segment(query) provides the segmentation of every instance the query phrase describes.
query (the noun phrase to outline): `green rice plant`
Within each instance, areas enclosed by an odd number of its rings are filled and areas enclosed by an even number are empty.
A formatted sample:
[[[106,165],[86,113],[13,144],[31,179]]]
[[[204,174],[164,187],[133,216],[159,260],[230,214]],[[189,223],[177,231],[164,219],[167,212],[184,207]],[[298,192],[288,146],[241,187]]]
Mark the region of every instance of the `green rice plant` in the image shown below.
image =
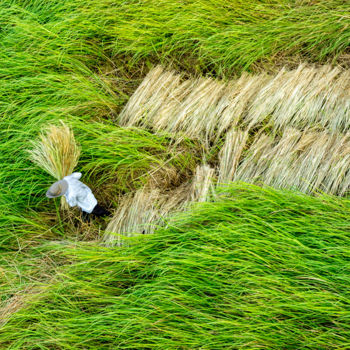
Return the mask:
[[[2,33],[2,39],[6,39],[6,47],[13,46],[12,54],[17,53],[21,56],[28,50],[34,53],[43,62],[45,69],[55,67],[59,64],[66,69],[73,65],[77,68],[100,66],[101,62],[116,60],[128,58],[126,65],[137,71],[141,61],[163,63],[171,63],[186,70],[229,76],[234,72],[245,70],[258,70],[262,67],[271,68],[275,62],[283,61],[294,65],[304,59],[313,62],[346,62],[346,56],[349,40],[349,10],[342,0],[320,0],[314,3],[307,1],[290,2],[285,0],[265,1],[233,1],[229,4],[222,0],[213,2],[192,0],[181,4],[168,0],[160,2],[149,0],[141,3],[109,0],[90,0],[86,1],[56,0],[48,2],[41,0],[29,2],[5,0],[0,8]],[[30,66],[22,65],[26,72],[34,67],[36,63],[33,59]]]
[[[49,3],[42,1],[25,2],[11,0],[0,3],[0,16],[1,28],[0,37],[2,48],[0,55],[0,75],[2,82],[0,89],[0,136],[2,141],[0,147],[0,183],[6,190],[7,207],[15,209],[39,208],[46,211],[48,205],[45,199],[45,192],[52,180],[29,161],[26,151],[30,142],[36,138],[41,129],[50,124],[57,124],[61,119],[70,126],[80,120],[100,119],[104,115],[113,114],[114,109],[125,99],[125,95],[119,98],[118,88],[112,91],[110,79],[94,69],[93,64],[103,57],[102,50],[90,39],[96,24],[85,22],[84,25],[78,16],[80,4],[69,1],[53,1]]]
[[[43,210],[48,208],[44,206],[44,204],[40,213],[32,209],[28,208],[24,211],[22,207],[23,199],[18,199],[17,202],[13,201],[14,195],[19,193],[14,191],[3,191],[0,197],[0,255],[4,252],[12,251],[13,252],[20,252],[28,246],[35,245],[42,240],[58,237],[62,235],[62,228],[58,222],[56,223],[52,221],[52,212]],[[59,210],[56,207],[54,211]]]
[[[293,2],[281,0],[271,1],[207,1],[203,0],[180,3],[169,0],[157,2],[151,0],[141,3],[123,2],[119,8],[120,12],[117,23],[113,29],[115,34],[114,52],[132,56],[136,65],[142,59],[152,57],[162,63],[174,63],[184,69],[229,76],[238,71],[259,69],[260,66],[269,68],[280,61],[294,65],[303,60],[322,62],[328,61],[342,62],[342,53],[347,64],[346,54],[349,43],[349,8],[342,0],[321,0],[316,2],[302,1]],[[111,12],[110,19],[115,15]]]
[[[0,182],[14,194],[11,203],[21,201],[22,207],[32,207],[38,205],[45,193],[52,180],[29,161],[27,150],[32,140],[36,139],[40,131],[50,124],[58,124],[62,120],[77,132],[75,125],[82,120],[87,121],[103,112],[110,111],[110,106],[101,90],[91,80],[73,76],[56,74],[51,77],[50,74],[39,77],[13,78],[8,81],[4,80],[3,90],[0,94],[0,107],[2,115],[0,122],[0,133],[2,141],[0,154],[0,158],[2,166],[0,170]]]
[[[0,329],[10,319],[11,315],[29,303],[31,298],[40,293],[41,289],[40,284],[47,283],[55,278],[55,271],[57,267],[61,263],[56,251],[47,246],[48,240],[57,239],[62,236],[63,232],[58,226],[53,227],[44,219],[43,215],[36,215],[32,213],[26,217],[22,216],[15,216],[12,212],[11,216],[7,214],[1,217],[0,221],[2,225],[0,233],[1,240],[0,261]],[[3,233],[7,227],[7,235]],[[12,225],[12,231],[8,230]]]
[[[137,128],[122,128],[110,123],[96,123],[83,124],[85,123],[77,123],[77,138],[82,146],[81,169],[86,175],[87,181],[93,182],[95,188],[107,186],[105,196],[114,200],[118,199],[117,195],[139,188],[149,181],[156,181],[158,186],[163,187],[173,186],[187,176],[196,166],[199,161],[199,146],[188,139],[176,144],[171,139],[169,134],[155,135],[145,130]]]
[[[56,225],[50,218],[49,213],[37,213],[33,211],[29,211],[17,210],[15,203],[11,203],[11,195],[6,200],[4,196],[0,196],[0,309],[0,328],[5,324],[10,316],[25,304],[31,294],[36,293],[37,288],[36,283],[47,281],[55,275],[54,272],[59,259],[55,258],[57,252],[45,248],[45,243],[50,240],[58,239],[67,234],[58,222]]]
[[[258,348],[265,349],[344,349],[348,347],[350,329],[348,320],[349,274],[347,270],[349,255],[349,200],[327,196],[312,197],[296,192],[280,191],[243,184],[233,184],[221,188],[215,201],[197,204],[194,208],[177,216],[167,228],[160,229],[152,235],[143,235],[129,239],[129,247],[111,249],[86,243],[69,242],[51,245],[70,261],[57,272],[57,279],[42,289],[42,293],[11,316],[0,331],[0,344],[8,349],[50,349],[54,347],[61,349],[106,349],[110,348],[133,349],[147,348],[158,349],[190,348],[219,349],[227,348],[244,349]]]

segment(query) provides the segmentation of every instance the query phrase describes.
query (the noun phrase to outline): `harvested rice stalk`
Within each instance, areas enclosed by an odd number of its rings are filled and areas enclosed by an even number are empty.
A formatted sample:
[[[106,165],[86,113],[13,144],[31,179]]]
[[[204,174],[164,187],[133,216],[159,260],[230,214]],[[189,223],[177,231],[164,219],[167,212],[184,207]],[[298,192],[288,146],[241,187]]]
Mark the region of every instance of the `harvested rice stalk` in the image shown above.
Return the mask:
[[[298,157],[291,168],[291,173],[289,179],[289,183],[295,183],[300,190],[307,193],[317,190],[321,190],[331,194],[339,195],[343,195],[349,190],[350,164],[349,160],[350,154],[350,134],[345,135],[339,134],[334,134],[330,135],[318,132],[313,134],[314,140]],[[299,141],[302,142],[304,135]]]
[[[216,110],[217,116],[217,124],[216,141],[228,130],[234,127],[238,127],[242,122],[247,112],[247,106],[249,106],[263,86],[272,78],[266,74],[254,75],[250,75],[244,72],[238,80],[230,81],[227,85],[225,93],[219,102]]]
[[[247,156],[237,170],[234,180],[241,180],[249,182],[261,182],[265,184],[279,188],[292,188],[308,193],[319,190],[336,195],[343,195],[349,191],[350,179],[350,134],[329,134],[322,132],[309,131],[301,132],[295,129],[287,129],[280,139],[268,137],[267,135],[263,135],[257,140],[253,144],[247,152]]]
[[[175,111],[171,123],[168,123],[166,130],[173,133],[182,133],[193,139],[199,139],[204,141],[208,145],[210,141],[215,137],[215,132],[217,124],[217,114],[213,112],[222,96],[226,84],[224,84],[209,78],[201,78],[196,81],[187,97]]]
[[[120,115],[119,120],[120,124],[126,126],[135,126],[148,127],[152,128],[156,131],[160,131],[164,130],[168,132],[182,134],[194,139],[204,139],[208,141],[216,135],[216,118],[217,114],[213,112],[222,96],[225,89],[225,84],[209,78],[192,79],[181,82],[183,76],[170,72],[162,71],[162,68],[156,66],[146,77],[144,81],[132,96]]]
[[[263,173],[268,169],[269,165],[269,160],[267,155],[271,154],[272,148],[273,150],[274,137],[262,133],[259,137],[256,137],[252,145],[247,151],[245,156],[241,164],[237,169],[233,179],[235,181],[241,180],[247,182],[256,182],[261,180]]]
[[[161,107],[169,102],[173,95],[173,91],[177,89],[180,84],[181,76],[172,72],[164,71],[159,65],[155,69],[151,70],[144,80],[132,96],[119,116],[119,122],[121,125],[134,126],[152,127],[155,122],[154,118]]]
[[[204,202],[209,200],[214,194],[214,187],[215,169],[212,168],[205,164],[197,167],[196,172],[195,172],[191,186],[190,195],[188,201],[195,202]]]
[[[107,245],[122,245],[122,237],[113,235],[113,233],[121,234],[128,237],[131,237],[138,234],[146,234],[153,233],[157,226],[164,224],[164,218],[168,215],[170,211],[174,210],[182,205],[186,200],[188,192],[188,187],[183,187],[169,193],[162,193],[157,189],[147,189],[146,187],[137,191],[134,195],[128,195],[122,200],[116,213],[106,228],[107,233],[104,238]]]
[[[228,130],[233,127],[255,128],[268,123],[276,130],[283,130],[287,127],[293,127],[302,130],[317,126],[333,132],[346,132],[350,127],[350,71],[328,66],[315,67],[302,64],[297,69],[289,71],[283,68],[278,74],[270,76],[266,74],[254,75],[243,74],[239,79],[226,82],[217,81],[210,78],[190,79],[183,81],[183,76],[172,72],[164,71],[161,67],[157,67],[150,71],[144,81],[132,96],[122,112],[119,120],[120,124],[126,126],[135,125],[152,128],[156,131],[166,131],[201,140],[206,144],[217,141]]]
[[[172,213],[183,210],[188,206],[190,202],[199,201],[207,201],[213,192],[213,186],[214,170],[207,165],[197,166],[195,174],[192,181],[184,184],[171,191],[163,192],[158,189],[147,186],[139,190],[133,195],[129,195],[125,196],[114,216],[106,228],[106,232],[103,238],[106,245],[110,246],[123,244],[122,236],[131,237],[135,235],[153,233],[156,228],[161,225],[165,225],[167,220]]]
[[[240,160],[247,141],[249,135],[248,131],[235,130],[233,129],[227,133],[225,142],[219,154],[219,170],[218,183],[227,183],[233,181],[236,169]]]
[[[259,124],[268,116],[270,116],[272,124],[276,129],[282,129],[288,126],[292,126],[300,128],[306,128],[315,125],[321,125],[328,130],[337,131],[335,130],[343,131],[350,127],[349,109],[350,105],[350,96],[349,92],[350,84],[350,75],[349,71],[343,71],[339,68],[333,68],[327,65],[320,68],[310,67],[301,64],[296,70],[288,71],[283,69],[261,89],[249,107],[247,118],[251,126]]]
[[[33,148],[28,151],[31,161],[33,162],[56,179],[59,180],[72,173],[76,165],[77,165],[80,154],[80,149],[75,140],[73,130],[68,127],[62,120],[60,126],[53,125],[49,125],[46,129],[42,131],[38,140],[32,142]],[[61,199],[61,204],[63,208],[67,208],[64,196]]]

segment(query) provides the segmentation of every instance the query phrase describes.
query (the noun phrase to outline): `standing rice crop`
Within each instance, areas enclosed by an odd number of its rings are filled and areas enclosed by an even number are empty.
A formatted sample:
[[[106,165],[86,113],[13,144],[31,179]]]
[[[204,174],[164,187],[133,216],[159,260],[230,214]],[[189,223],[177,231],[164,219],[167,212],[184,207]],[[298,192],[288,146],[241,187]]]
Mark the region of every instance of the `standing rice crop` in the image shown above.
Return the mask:
[[[153,234],[130,238],[131,243],[126,247],[109,249],[89,243],[63,242],[54,245],[57,253],[68,259],[57,271],[55,280],[45,285],[40,296],[32,299],[10,317],[0,333],[0,346],[7,349],[92,349],[268,349],[274,350],[289,349],[332,350],[348,349],[350,336],[349,310],[350,206],[349,199],[326,196],[318,197],[244,184],[231,184],[220,190],[214,201],[201,203],[175,217],[168,227],[159,229]]]

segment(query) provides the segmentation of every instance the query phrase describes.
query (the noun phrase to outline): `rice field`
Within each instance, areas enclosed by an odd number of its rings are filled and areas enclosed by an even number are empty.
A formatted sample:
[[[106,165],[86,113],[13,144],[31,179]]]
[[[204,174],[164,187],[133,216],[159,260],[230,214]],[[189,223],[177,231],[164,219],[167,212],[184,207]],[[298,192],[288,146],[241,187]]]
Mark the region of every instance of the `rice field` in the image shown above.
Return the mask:
[[[212,349],[235,348],[239,349],[254,348],[278,349],[288,348],[340,349],[349,347],[349,275],[347,270],[349,255],[349,201],[325,196],[315,198],[297,193],[267,189],[236,183],[220,190],[216,201],[199,203],[190,211],[175,217],[166,229],[161,229],[153,234],[129,238],[129,247],[111,249],[89,243],[80,244],[64,241],[52,243],[45,247],[47,251],[54,250],[67,259],[50,283],[41,285],[41,290],[17,296],[28,307],[21,308],[6,322],[0,340],[8,348],[47,349],[58,347],[63,349],[152,348],[199,348]]]
[[[0,349],[349,349],[349,297],[350,79],[350,11],[347,3],[339,0],[295,1],[280,0],[266,1],[192,1],[30,0],[5,0],[0,3],[0,329]],[[101,205],[112,211],[112,216],[83,223],[79,210],[44,195],[50,184],[75,170],[83,173],[82,181],[90,187]]]

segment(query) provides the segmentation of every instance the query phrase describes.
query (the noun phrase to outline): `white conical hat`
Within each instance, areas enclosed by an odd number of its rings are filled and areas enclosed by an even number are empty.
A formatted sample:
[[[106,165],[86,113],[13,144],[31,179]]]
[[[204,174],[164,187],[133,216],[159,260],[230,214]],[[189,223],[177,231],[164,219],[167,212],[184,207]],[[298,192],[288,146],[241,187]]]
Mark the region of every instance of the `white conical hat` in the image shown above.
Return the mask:
[[[64,180],[61,180],[56,182],[52,185],[51,186],[46,193],[46,196],[49,198],[53,198],[58,197],[65,194],[68,188],[68,182]]]

